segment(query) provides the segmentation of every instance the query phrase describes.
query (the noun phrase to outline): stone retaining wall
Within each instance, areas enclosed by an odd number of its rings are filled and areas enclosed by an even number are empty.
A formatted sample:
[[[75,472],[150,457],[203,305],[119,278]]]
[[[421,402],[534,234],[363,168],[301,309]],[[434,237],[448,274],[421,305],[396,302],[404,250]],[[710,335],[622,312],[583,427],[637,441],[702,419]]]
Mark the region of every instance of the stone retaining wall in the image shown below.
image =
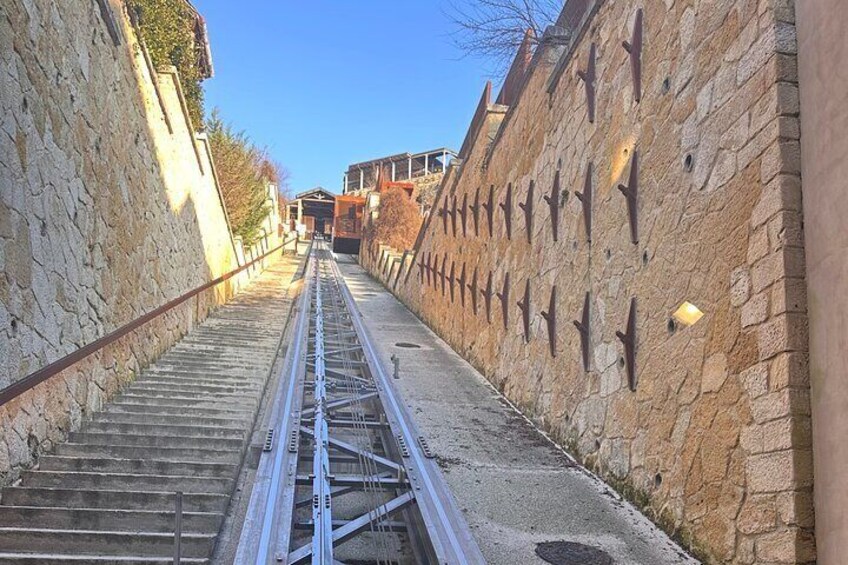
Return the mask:
[[[737,563],[808,563],[814,561],[805,271],[801,206],[798,99],[794,10],[791,0],[618,0],[587,2],[587,21],[565,47],[543,47],[537,52],[520,95],[505,114],[494,105],[465,161],[450,170],[416,248],[404,254],[367,246],[361,258],[366,267],[524,411],[707,561]],[[638,9],[644,10],[641,101],[635,100],[630,58],[622,43],[631,39]],[[637,243],[633,243],[627,201],[617,185],[627,185],[638,154]],[[593,42],[597,53],[595,120],[589,123],[586,88],[577,71],[586,71]],[[625,333],[632,298],[635,302],[635,383],[630,382],[626,352],[616,332]],[[580,333],[571,321],[581,321],[586,292],[589,296],[589,368],[584,371]],[[480,210],[476,235],[471,205],[478,190],[483,203],[494,186],[493,234],[488,231],[486,210]],[[672,320],[672,315],[683,302],[693,303],[705,316],[691,327]],[[588,173],[593,192],[591,239],[587,238],[583,203]],[[512,185],[511,238],[507,232],[503,204]],[[556,317],[552,354],[548,321],[553,287]],[[483,295],[490,272],[494,283],[489,321]],[[554,241],[550,202],[560,201],[558,235]],[[529,328],[526,337],[522,318],[525,290],[529,288]],[[523,208],[534,185],[530,233]],[[470,288],[476,270],[478,314],[474,315]],[[457,281],[465,268],[465,297]],[[510,296],[500,296],[509,273]],[[437,258],[438,273],[426,271]]]
[[[172,68],[156,72],[149,65],[118,0],[98,2],[90,0],[13,0],[0,4],[0,265],[0,389],[236,266],[237,258],[204,136],[196,133],[186,113],[178,76]],[[43,452],[63,439],[148,364],[233,293],[249,277],[247,273],[199,296],[0,408],[0,484],[10,483]],[[103,16],[115,18],[111,33]]]

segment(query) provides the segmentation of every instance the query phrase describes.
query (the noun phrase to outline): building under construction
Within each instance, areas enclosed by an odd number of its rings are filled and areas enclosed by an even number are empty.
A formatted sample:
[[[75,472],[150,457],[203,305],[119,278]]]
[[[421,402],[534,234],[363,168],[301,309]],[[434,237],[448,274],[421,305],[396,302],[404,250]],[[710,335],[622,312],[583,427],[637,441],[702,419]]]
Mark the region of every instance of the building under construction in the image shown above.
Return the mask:
[[[392,182],[413,181],[434,175],[443,175],[450,160],[456,156],[455,152],[450,149],[443,147],[420,153],[412,154],[407,152],[371,160],[350,165],[344,175],[342,191],[343,194],[353,193],[362,195],[369,190],[375,189],[381,170],[385,171],[386,178]]]

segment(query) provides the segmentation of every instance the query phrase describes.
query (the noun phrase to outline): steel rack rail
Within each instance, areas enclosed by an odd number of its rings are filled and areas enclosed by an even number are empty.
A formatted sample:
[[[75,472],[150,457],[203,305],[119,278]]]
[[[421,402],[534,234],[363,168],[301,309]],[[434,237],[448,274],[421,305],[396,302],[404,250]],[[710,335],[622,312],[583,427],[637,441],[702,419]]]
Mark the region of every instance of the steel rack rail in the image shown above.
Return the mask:
[[[320,239],[313,242],[291,339],[271,410],[269,439],[261,456],[235,562],[267,565],[271,563],[341,565],[346,560],[372,563],[476,565],[486,563],[417,428],[400,400],[354,306],[352,296],[326,244]]]

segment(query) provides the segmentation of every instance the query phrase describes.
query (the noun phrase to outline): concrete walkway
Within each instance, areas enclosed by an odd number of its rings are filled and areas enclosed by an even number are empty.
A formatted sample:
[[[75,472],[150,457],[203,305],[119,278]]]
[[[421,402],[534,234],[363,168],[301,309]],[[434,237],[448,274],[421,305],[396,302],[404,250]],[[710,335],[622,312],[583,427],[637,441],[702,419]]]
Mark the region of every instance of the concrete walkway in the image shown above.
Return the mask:
[[[437,457],[447,480],[488,562],[506,565],[546,563],[535,554],[537,543],[570,540],[606,551],[616,564],[642,564],[647,565],[696,563],[653,524],[601,482],[570,462],[569,458],[519,414],[474,369],[347,256],[338,256],[339,264],[359,308],[385,362],[391,365],[390,357],[397,354],[401,359],[401,379],[395,382]],[[418,348],[400,347],[398,343],[415,344]]]

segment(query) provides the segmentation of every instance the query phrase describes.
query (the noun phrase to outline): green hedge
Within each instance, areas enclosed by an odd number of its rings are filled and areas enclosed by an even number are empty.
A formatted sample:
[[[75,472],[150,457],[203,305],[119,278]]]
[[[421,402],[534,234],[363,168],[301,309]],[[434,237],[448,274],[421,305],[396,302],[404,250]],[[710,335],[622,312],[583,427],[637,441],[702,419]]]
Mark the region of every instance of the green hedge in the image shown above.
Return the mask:
[[[249,246],[258,240],[262,232],[262,226],[270,210],[268,202],[267,186],[273,176],[280,176],[268,159],[265,151],[254,145],[243,131],[236,131],[230,124],[223,122],[217,109],[212,111],[207,127],[213,159],[215,163],[218,179],[233,233],[243,239],[245,245]]]

